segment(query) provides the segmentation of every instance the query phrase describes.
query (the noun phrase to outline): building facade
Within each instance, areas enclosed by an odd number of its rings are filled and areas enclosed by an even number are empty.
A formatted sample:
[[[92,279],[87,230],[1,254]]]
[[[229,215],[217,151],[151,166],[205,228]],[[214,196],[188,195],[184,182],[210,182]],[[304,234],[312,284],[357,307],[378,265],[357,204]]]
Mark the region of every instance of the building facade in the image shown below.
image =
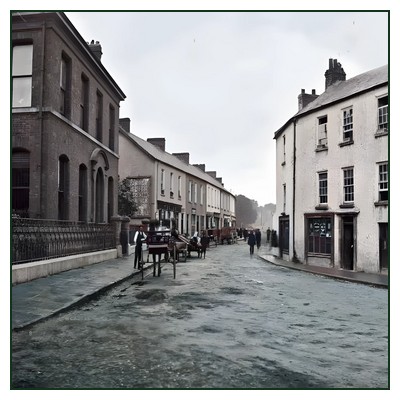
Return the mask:
[[[170,228],[174,222],[178,230],[182,233],[190,236],[205,229],[222,228],[225,220],[231,226],[235,226],[235,196],[225,189],[220,178],[214,178],[212,173],[206,172],[204,164],[190,165],[189,153],[169,153],[165,151],[165,138],[152,138],[144,140],[130,133],[130,122],[129,118],[120,119],[120,159],[119,168],[120,180],[128,177],[138,210],[131,221],[131,225],[140,225],[142,221],[156,219],[165,227]],[[221,210],[220,206],[222,195],[227,209]]]
[[[102,47],[98,42],[86,43],[65,15],[59,12],[23,12],[12,14],[12,213],[29,218],[94,222],[108,222],[117,212],[118,174],[118,139],[119,103],[126,97],[101,62]]]
[[[343,68],[337,61],[331,59],[326,74],[326,91],[318,96],[314,91],[307,95],[303,89],[299,97],[299,111],[275,133],[276,147],[276,177],[277,205],[276,212],[279,217],[279,248],[281,257],[308,264],[374,273],[385,271],[388,266],[388,193],[389,179],[388,146],[389,134],[388,67],[384,66],[367,72],[347,80]]]

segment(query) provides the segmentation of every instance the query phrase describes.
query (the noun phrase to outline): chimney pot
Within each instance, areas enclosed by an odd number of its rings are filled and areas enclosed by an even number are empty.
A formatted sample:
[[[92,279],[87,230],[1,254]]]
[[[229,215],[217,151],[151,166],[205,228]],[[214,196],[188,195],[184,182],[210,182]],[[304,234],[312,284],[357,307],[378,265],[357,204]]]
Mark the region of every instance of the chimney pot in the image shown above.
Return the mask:
[[[329,59],[329,68],[325,73],[325,89],[326,89],[330,86],[336,82],[341,81],[345,81],[346,79],[346,74],[342,67],[340,63],[337,62],[337,58],[336,60]]]
[[[94,40],[93,39],[89,45],[89,47],[94,56],[99,60],[101,60],[102,53],[102,49],[101,45],[99,41],[96,41],[96,44]]]

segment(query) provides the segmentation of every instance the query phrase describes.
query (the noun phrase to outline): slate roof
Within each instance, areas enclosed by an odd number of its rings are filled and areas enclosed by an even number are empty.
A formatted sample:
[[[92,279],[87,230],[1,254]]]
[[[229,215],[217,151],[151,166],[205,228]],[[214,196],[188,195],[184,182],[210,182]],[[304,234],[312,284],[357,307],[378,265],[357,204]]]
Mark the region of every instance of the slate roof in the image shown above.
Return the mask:
[[[231,194],[219,181],[203,171],[199,168],[190,164],[187,164],[179,159],[179,158],[167,152],[161,150],[161,149],[145,140],[129,132],[127,132],[120,126],[120,131],[131,141],[151,157],[156,160],[173,167],[186,173],[187,174],[197,177],[203,180],[225,192]]]
[[[301,117],[311,112],[325,107],[332,104],[373,89],[373,88],[384,85],[388,83],[388,65],[387,65],[371,70],[344,81],[339,81],[328,87],[325,91],[309,104],[300,110],[291,118],[278,130],[275,133],[274,139],[276,139],[291,122],[296,118]]]

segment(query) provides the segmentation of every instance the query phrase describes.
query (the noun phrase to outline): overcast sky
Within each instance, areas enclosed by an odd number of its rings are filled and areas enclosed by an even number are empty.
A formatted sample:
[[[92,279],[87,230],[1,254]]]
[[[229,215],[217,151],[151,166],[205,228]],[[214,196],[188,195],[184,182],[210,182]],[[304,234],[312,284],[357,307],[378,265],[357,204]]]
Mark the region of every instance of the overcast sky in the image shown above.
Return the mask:
[[[190,164],[206,164],[206,170],[217,171],[217,176],[222,177],[225,187],[235,195],[242,194],[262,204],[275,203],[275,147],[274,134],[297,110],[297,96],[303,88],[309,94],[313,88],[319,94],[324,91],[324,75],[330,58],[336,58],[342,65],[348,78],[388,63],[388,14],[384,12],[345,12],[66,12],[68,17],[86,41],[100,41],[103,50],[102,63],[128,97],[121,104],[120,117],[129,117],[131,121],[131,132],[144,139],[151,137],[165,137],[167,153],[190,152]]]

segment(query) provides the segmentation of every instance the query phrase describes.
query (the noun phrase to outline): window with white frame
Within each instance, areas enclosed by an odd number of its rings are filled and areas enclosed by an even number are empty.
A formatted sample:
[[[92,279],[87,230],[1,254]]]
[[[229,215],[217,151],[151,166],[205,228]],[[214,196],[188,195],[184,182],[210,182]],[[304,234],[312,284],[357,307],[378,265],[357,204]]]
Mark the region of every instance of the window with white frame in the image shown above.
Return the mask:
[[[194,201],[192,199],[192,188],[193,182],[191,181],[189,181],[188,188],[188,201],[190,202]]]
[[[33,44],[27,44],[25,45],[17,45],[13,47],[12,62],[12,82],[13,86],[12,101],[12,107],[31,107],[32,77],[32,70],[33,48]]]
[[[198,201],[198,185],[196,182],[194,185],[194,203],[197,203]]]
[[[318,147],[326,147],[327,145],[327,116],[323,116],[318,118]]]
[[[320,204],[324,204],[328,203],[328,174],[325,170],[325,172],[320,172],[318,173],[319,185],[319,202]]]
[[[203,205],[204,201],[204,187],[202,184],[200,187],[200,205]]]
[[[378,185],[379,193],[379,201],[387,201],[388,199],[388,163],[386,162],[384,163],[379,164],[379,181]]]
[[[344,180],[343,181],[344,203],[353,203],[354,201],[354,171],[353,167],[351,167],[343,169],[343,176]]]
[[[343,140],[344,142],[348,142],[353,140],[353,109],[351,108],[347,108],[349,109],[343,110]]]
[[[164,195],[165,193],[165,170],[163,169],[161,169],[161,179],[160,183],[161,185],[160,190],[161,188],[161,194]]]
[[[179,200],[181,198],[182,188],[182,179],[180,175],[178,178],[178,196]]]
[[[385,133],[388,129],[388,96],[385,96],[378,99],[378,130],[381,131],[385,131]]]

